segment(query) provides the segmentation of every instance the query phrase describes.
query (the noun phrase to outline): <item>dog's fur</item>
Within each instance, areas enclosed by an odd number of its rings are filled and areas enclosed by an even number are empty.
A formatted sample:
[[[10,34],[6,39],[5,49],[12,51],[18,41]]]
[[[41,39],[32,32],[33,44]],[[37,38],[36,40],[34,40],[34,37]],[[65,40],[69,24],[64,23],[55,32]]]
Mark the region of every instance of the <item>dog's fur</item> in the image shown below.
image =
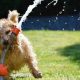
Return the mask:
[[[7,53],[6,52],[5,64],[7,67],[10,74],[13,70],[19,70],[20,68],[26,64],[27,64],[29,68],[31,73],[32,73],[35,78],[41,78],[42,76],[39,70],[37,65],[36,54],[35,54],[29,41],[28,38],[27,38],[23,35],[22,31],[21,31],[16,38],[16,41],[13,41],[13,43]],[[6,19],[1,19],[0,22],[0,45],[3,46],[1,42],[1,41],[6,42],[9,44],[12,40],[10,36],[10,30],[14,27],[12,26],[16,26],[18,23],[19,13],[15,10],[11,11],[9,11],[8,18]],[[0,56],[1,54],[2,49],[0,47]],[[9,80],[9,79],[10,78],[6,79]],[[17,43],[14,43],[15,42]]]

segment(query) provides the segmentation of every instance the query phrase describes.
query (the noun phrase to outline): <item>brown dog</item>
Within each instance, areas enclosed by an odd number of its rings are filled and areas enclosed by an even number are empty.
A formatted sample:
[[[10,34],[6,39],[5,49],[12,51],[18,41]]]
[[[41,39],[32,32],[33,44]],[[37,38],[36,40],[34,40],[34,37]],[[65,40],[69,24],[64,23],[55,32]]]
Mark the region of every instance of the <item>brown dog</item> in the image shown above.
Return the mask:
[[[22,31],[21,30],[17,37],[14,39],[11,38],[11,31],[15,25],[16,26],[18,23],[18,21],[19,13],[15,10],[11,11],[9,11],[8,18],[6,19],[1,19],[0,22],[0,46],[3,46],[3,43],[5,47],[6,46],[10,44],[10,47],[6,54],[5,63],[5,64],[7,67],[10,74],[13,70],[18,70],[23,66],[26,64],[28,64],[28,66],[31,72],[35,78],[41,78],[42,76],[38,68],[37,63],[36,56],[28,39],[23,35]],[[2,50],[0,47],[0,56],[2,51]],[[6,79],[9,80],[9,78]]]

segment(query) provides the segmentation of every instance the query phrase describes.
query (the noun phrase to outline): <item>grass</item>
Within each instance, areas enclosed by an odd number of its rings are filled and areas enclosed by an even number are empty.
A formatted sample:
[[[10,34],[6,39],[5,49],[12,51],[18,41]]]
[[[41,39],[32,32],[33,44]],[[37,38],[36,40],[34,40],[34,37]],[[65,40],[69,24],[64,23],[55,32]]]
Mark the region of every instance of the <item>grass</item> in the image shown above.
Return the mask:
[[[24,31],[24,33],[30,40],[37,55],[39,63],[39,66],[43,74],[43,78],[38,80],[80,80],[80,32],[78,31],[52,31],[45,30],[41,31]],[[16,78],[16,80],[37,80],[31,76],[30,77],[24,78]],[[25,65],[19,72],[22,72],[29,73],[29,72]]]

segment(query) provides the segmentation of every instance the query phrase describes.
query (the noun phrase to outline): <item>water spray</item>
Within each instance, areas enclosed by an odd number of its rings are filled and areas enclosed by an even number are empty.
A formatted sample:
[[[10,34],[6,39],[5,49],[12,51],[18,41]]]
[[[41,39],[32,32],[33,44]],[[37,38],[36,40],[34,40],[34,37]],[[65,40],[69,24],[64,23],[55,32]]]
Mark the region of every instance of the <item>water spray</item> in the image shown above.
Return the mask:
[[[32,5],[29,5],[29,6],[26,12],[25,13],[22,17],[20,21],[17,26],[17,28],[21,30],[21,26],[23,22],[27,19],[27,17],[32,11],[35,7],[37,7],[38,4],[41,4],[42,1],[45,1],[43,0],[34,0]],[[55,2],[54,5],[56,5],[58,1],[59,0],[54,0],[48,4],[48,7],[51,3]]]
[[[55,3],[52,5],[56,5],[58,2],[58,0],[55,0],[51,1],[51,2],[47,4],[46,8],[53,3]]]
[[[23,16],[22,17],[20,21],[17,26],[17,29],[18,27],[21,31],[21,26],[23,22],[27,19],[27,17],[32,11],[35,7],[37,7],[38,4],[42,4],[40,3],[45,0],[35,0],[33,1],[33,5],[29,5],[28,9],[27,10]]]

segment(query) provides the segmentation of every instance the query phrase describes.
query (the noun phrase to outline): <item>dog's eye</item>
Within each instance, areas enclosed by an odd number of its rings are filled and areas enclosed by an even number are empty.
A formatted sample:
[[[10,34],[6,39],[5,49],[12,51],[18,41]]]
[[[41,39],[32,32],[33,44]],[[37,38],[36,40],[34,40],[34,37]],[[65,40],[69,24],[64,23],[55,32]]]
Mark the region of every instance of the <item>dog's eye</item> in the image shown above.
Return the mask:
[[[5,34],[9,34],[10,32],[10,30],[9,30],[5,32]]]

